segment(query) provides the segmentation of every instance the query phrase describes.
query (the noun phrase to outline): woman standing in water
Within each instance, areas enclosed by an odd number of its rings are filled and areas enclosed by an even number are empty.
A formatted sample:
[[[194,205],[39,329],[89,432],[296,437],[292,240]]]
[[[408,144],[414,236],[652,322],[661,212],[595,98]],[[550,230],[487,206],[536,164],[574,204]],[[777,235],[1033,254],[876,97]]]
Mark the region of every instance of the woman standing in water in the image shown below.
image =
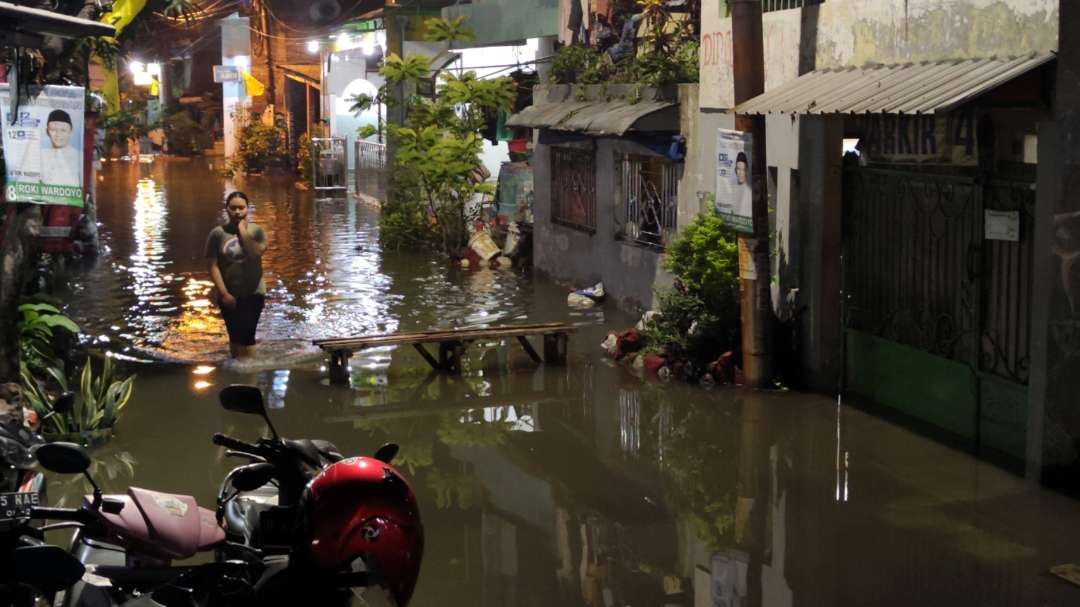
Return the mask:
[[[210,233],[206,242],[205,253],[214,287],[211,298],[219,306],[228,332],[230,344],[230,356],[234,358],[249,358],[254,355],[255,335],[258,322],[265,303],[266,286],[263,280],[261,258],[267,247],[267,237],[262,228],[247,221],[249,205],[248,198],[243,192],[235,191],[227,196],[225,203],[228,220],[226,224],[215,227]]]

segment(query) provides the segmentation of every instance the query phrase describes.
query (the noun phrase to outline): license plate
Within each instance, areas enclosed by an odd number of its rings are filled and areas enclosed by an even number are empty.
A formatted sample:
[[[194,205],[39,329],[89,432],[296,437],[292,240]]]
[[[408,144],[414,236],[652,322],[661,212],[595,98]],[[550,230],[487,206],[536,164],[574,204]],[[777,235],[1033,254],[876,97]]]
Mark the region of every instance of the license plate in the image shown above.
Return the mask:
[[[39,494],[36,492],[22,492],[18,493],[0,493],[0,520],[6,520],[29,517],[31,513],[32,508],[39,505]]]

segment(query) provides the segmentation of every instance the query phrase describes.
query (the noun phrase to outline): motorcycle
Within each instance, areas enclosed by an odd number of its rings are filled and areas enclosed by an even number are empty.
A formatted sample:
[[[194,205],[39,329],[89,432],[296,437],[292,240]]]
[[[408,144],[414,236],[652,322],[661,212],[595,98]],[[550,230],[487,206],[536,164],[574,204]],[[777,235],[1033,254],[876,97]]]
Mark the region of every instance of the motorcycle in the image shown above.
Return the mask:
[[[227,454],[251,461],[230,471],[222,485],[215,511],[199,507],[192,497],[130,487],[126,495],[102,495],[98,488],[76,510],[41,512],[77,526],[71,550],[92,574],[66,592],[62,605],[241,605],[348,604],[351,595],[360,595],[368,604],[382,595],[391,605],[406,606],[417,581],[423,550],[423,531],[414,494],[406,481],[389,465],[398,447],[387,444],[372,457],[343,458],[332,444],[322,441],[282,439],[274,429],[257,387],[229,386],[219,396],[226,410],[263,416],[273,436],[250,443],[215,433],[213,443],[227,448]],[[201,552],[213,552],[215,562],[192,566],[174,566],[172,561],[190,558]],[[41,446],[47,454],[63,451],[67,459],[78,460],[71,446]]]
[[[32,453],[33,448],[46,442],[41,436],[17,420],[7,419],[0,426],[0,518],[7,520],[18,520],[20,513],[24,514],[33,505],[45,503],[46,484],[44,476],[38,468],[36,460]],[[75,401],[75,394],[70,392],[62,394],[53,404],[53,410],[39,421],[39,427],[46,420],[55,415],[63,414],[72,409]]]

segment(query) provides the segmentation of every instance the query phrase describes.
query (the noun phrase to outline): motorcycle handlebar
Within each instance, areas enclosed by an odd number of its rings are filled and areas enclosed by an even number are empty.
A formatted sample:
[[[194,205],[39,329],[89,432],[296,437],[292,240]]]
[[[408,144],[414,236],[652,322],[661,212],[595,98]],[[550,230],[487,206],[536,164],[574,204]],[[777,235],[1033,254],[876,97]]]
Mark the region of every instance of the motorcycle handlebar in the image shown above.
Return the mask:
[[[92,517],[85,509],[77,509],[46,507],[32,507],[30,516],[34,519],[66,521],[86,524]]]
[[[239,451],[256,455],[260,454],[260,449],[255,445],[238,440],[220,433],[215,433],[212,438],[212,443],[219,446],[225,447],[232,450]]]

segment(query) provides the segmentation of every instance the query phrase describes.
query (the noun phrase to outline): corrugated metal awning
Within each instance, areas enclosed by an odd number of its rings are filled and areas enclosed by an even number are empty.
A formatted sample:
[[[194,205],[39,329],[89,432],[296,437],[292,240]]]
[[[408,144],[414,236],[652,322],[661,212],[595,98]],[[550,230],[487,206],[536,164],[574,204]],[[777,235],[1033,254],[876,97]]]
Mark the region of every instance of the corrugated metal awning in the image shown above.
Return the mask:
[[[773,90],[745,102],[736,108],[736,113],[749,114],[787,113],[792,114],[834,114],[879,113],[916,114],[951,110],[968,101],[1055,59],[1056,53],[1044,53],[1020,57],[962,60],[821,70],[810,72]]]
[[[578,132],[594,135],[620,136],[631,130],[654,131],[679,131],[678,101],[642,101],[635,103],[621,101],[594,101],[543,103],[528,107],[508,119],[507,126],[538,128]]]
[[[116,36],[115,28],[111,25],[51,11],[0,1],[0,27],[6,29],[10,27],[17,31],[73,38],[104,36]]]

